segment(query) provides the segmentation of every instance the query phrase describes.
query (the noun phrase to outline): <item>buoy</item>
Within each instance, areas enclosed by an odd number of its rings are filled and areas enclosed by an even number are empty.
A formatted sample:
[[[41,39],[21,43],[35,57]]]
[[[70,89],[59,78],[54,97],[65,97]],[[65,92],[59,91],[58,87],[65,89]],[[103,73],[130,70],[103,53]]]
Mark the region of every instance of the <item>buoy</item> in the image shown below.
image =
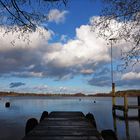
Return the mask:
[[[48,112],[46,111],[44,111],[41,116],[40,121],[40,122],[46,118],[48,117]]]
[[[97,128],[95,119],[93,114],[92,113],[88,113],[87,115],[86,113],[86,119],[92,123],[95,128]]]
[[[33,118],[32,118],[28,120],[26,124],[25,131],[25,135],[27,135],[37,124],[38,126],[38,122],[37,119]]]
[[[5,105],[6,108],[10,107],[10,102],[6,102]]]
[[[105,140],[118,140],[116,135],[114,131],[109,129],[107,130],[103,130],[101,133],[101,134],[104,139]]]

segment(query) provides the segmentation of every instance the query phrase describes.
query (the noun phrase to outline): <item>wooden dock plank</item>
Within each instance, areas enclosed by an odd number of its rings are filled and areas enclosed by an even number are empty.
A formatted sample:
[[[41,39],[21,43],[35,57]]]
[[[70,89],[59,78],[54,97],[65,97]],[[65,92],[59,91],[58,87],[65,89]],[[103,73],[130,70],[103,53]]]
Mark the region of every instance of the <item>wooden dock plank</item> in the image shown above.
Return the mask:
[[[35,136],[31,137],[25,137],[27,138],[22,140],[102,140],[98,138],[99,137],[93,136],[57,136],[49,137],[51,136],[45,137],[40,137]]]
[[[124,106],[122,105],[114,105],[113,108],[116,109],[120,110],[124,110]]]
[[[136,105],[128,105],[128,108],[131,109],[140,109],[140,106]]]
[[[83,113],[81,112],[51,112],[46,119],[45,119],[22,139],[25,140],[88,140],[100,140],[101,138],[100,134],[99,133],[95,127],[88,121],[86,119]]]
[[[67,130],[63,129],[59,130],[54,130],[50,129],[52,130],[40,130],[32,131],[31,134],[30,132],[28,136],[33,136],[31,135],[43,137],[44,136],[72,136],[70,135],[75,136],[98,136],[98,131],[96,130],[87,130],[89,129],[85,130],[79,130],[81,129],[77,130]]]
[[[65,118],[45,118],[44,121],[47,120],[58,120],[56,121],[67,120],[67,121],[70,120],[77,120],[77,121],[81,120],[85,120],[85,117],[72,117],[68,118],[69,117]]]
[[[51,118],[72,118],[77,117],[75,118],[80,117],[84,117],[84,114],[81,112],[61,112],[63,111],[59,112],[55,111],[56,112],[51,112],[48,117]]]
[[[121,110],[125,110],[125,109],[124,105],[114,105],[113,108],[116,109]],[[128,109],[140,109],[140,106],[134,105],[128,105]]]
[[[70,121],[64,120],[65,121],[62,120],[60,121],[44,121],[40,123],[40,126],[46,125],[49,126],[90,126],[91,124],[89,122],[85,121],[79,121],[75,120],[77,121],[71,120],[73,121],[68,120]]]
[[[54,129],[58,130],[59,129],[72,130],[70,129],[77,130],[78,129],[83,130],[90,129],[95,130],[97,129],[92,126],[73,126],[75,127],[71,126],[42,126],[38,125],[38,126],[33,129],[36,130],[46,130],[50,129],[54,130]]]
[[[140,118],[137,116],[127,116],[127,118],[123,116],[119,115],[115,115],[115,119],[116,118],[123,121],[126,120],[132,121],[136,121],[140,120]]]

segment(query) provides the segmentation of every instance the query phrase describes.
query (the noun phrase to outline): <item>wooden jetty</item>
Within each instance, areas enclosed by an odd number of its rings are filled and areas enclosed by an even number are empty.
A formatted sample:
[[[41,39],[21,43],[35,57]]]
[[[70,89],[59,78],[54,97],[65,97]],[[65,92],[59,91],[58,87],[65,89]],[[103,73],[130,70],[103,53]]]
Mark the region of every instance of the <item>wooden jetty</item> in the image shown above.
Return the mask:
[[[22,139],[24,140],[102,140],[102,138],[100,134],[92,123],[87,120],[82,112],[52,112],[48,114],[48,117],[43,120],[31,131]]]
[[[117,98],[115,91],[115,83],[112,83],[112,105],[113,115],[115,113],[116,116],[115,110],[120,110],[124,112],[124,116],[125,116],[129,115],[127,113],[129,109],[138,109],[138,118],[140,118],[140,94],[136,95],[137,96],[132,96],[132,95],[130,96],[128,95],[130,94],[125,93],[122,97],[124,98],[124,104],[122,105],[116,105],[116,96]],[[131,96],[134,97],[138,98],[137,99],[137,105],[128,105],[128,96],[131,97]]]
[[[138,109],[139,111],[140,107],[140,96],[136,96],[138,103],[137,105],[128,105],[128,95],[126,94],[125,93],[123,97],[124,99],[124,104],[122,105],[116,105],[113,101],[113,109],[116,110],[114,109],[121,110],[127,112],[129,108],[130,109]],[[112,97],[115,98],[116,98],[117,97]],[[134,96],[133,95],[133,97],[134,97]],[[114,100],[114,99],[113,98],[113,100]],[[117,99],[115,99],[115,100],[116,100]]]

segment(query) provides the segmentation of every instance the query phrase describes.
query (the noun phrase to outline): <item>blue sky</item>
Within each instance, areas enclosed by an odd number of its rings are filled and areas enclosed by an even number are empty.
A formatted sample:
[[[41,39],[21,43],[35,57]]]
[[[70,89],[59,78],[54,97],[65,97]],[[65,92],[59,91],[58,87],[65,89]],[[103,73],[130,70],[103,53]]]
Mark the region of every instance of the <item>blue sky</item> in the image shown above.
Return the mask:
[[[111,92],[110,55],[110,46],[106,40],[102,38],[97,38],[96,31],[92,31],[92,21],[98,17],[101,11],[103,5],[100,1],[84,0],[71,0],[66,7],[60,8],[55,7],[51,9],[48,13],[49,20],[45,22],[33,33],[29,33],[28,36],[31,41],[29,44],[21,40],[17,39],[18,33],[9,33],[3,37],[4,31],[5,33],[5,28],[1,27],[0,38],[1,45],[0,46],[0,90],[5,91],[31,92],[38,93],[74,93],[81,92],[90,94],[100,92]],[[126,46],[123,50],[127,50],[129,48],[129,44],[122,42],[118,42],[120,43],[113,44],[113,54],[114,76],[114,80],[117,85],[117,90],[128,89],[138,89],[140,81],[140,68],[138,64],[133,68],[131,66],[122,72],[119,72],[117,69],[118,65],[122,63],[120,60],[121,47]],[[14,40],[15,42],[15,47],[11,46],[11,42]],[[43,26],[48,27],[50,31],[44,30]],[[41,37],[39,33],[40,30],[43,35]]]

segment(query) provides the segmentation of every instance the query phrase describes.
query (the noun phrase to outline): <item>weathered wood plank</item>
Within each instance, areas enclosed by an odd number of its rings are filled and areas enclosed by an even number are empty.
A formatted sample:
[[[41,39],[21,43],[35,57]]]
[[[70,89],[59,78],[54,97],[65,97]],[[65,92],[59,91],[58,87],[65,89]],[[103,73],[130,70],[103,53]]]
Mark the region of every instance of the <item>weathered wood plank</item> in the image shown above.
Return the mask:
[[[65,121],[61,120],[62,121],[43,121],[38,125],[43,126],[45,125],[50,126],[88,126],[93,125],[88,122],[86,121],[79,121],[75,120],[77,121],[71,120],[73,121],[69,120],[70,121],[64,120]]]
[[[77,121],[81,120],[85,120],[85,117],[72,117],[68,118],[70,117],[63,118],[65,117],[58,118],[48,117],[50,118],[45,118],[44,121],[47,120],[54,120],[58,121],[65,120],[79,120]]]
[[[128,108],[131,109],[140,109],[140,106],[136,105],[128,105]]]
[[[50,129],[58,129],[56,130],[61,129],[67,129],[65,130],[69,129],[67,130],[75,129],[79,129],[83,130],[88,129],[94,129],[92,130],[96,129],[95,130],[97,129],[92,126],[41,126],[39,125],[33,129],[38,130],[45,129],[43,130],[47,129],[45,130]]]
[[[49,118],[53,117],[51,118],[66,118],[69,117],[67,118],[78,117],[84,117],[84,114],[81,112],[51,112],[48,116]]]
[[[81,112],[52,112],[47,116],[49,117],[40,122],[38,126],[37,126],[29,133],[22,139],[25,140],[88,140],[100,140],[100,138],[101,138],[99,133],[93,125],[88,121],[86,119],[83,113]]]
[[[139,120],[139,117],[137,116],[129,116],[128,115],[127,120],[132,121]],[[123,121],[127,119],[123,116],[117,115],[115,115],[115,119],[116,118],[120,120],[124,120]]]
[[[123,110],[125,109],[123,105],[117,105],[113,106],[114,109]],[[134,105],[128,105],[128,109],[140,109],[140,106]]]
[[[83,130],[85,131],[81,130],[83,131],[79,130],[68,130],[62,129],[64,130],[42,130],[38,131],[40,130],[36,131],[38,130],[30,132],[28,136],[38,136],[42,137],[47,136],[98,136],[98,134],[99,134],[97,130]]]
[[[22,140],[102,140],[98,137],[94,136],[57,136],[49,137],[51,136],[45,137],[38,137],[34,136],[36,137],[32,136],[34,137],[27,137]]]
[[[124,106],[122,105],[114,105],[113,108],[116,109],[120,110],[124,110]]]

